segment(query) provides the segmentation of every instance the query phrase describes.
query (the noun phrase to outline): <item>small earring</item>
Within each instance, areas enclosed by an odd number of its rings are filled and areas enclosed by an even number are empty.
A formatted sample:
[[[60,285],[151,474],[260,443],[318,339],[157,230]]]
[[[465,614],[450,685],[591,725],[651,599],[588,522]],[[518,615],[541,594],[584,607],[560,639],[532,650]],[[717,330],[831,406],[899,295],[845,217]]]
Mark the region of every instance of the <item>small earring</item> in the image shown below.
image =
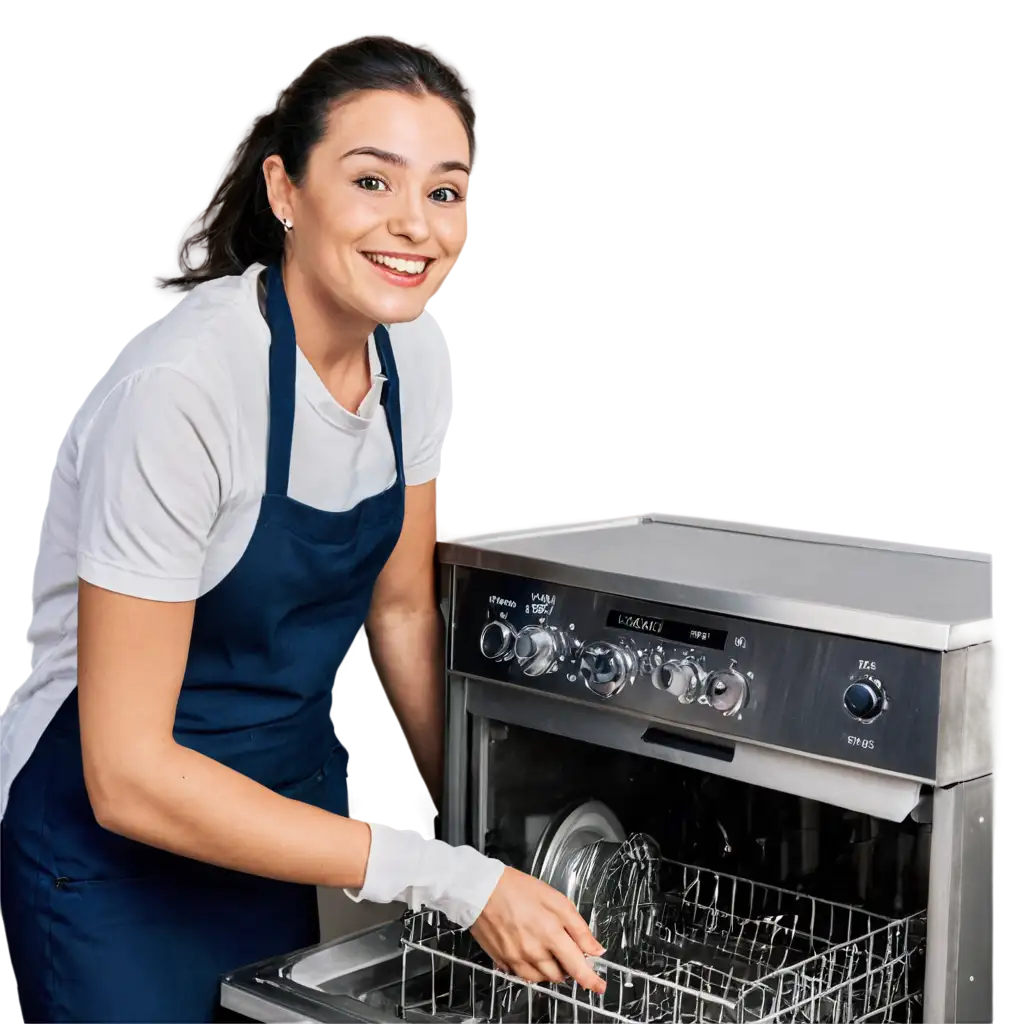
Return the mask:
[[[282,223],[284,227],[285,231],[291,231],[293,226],[291,221],[287,218],[282,218]]]

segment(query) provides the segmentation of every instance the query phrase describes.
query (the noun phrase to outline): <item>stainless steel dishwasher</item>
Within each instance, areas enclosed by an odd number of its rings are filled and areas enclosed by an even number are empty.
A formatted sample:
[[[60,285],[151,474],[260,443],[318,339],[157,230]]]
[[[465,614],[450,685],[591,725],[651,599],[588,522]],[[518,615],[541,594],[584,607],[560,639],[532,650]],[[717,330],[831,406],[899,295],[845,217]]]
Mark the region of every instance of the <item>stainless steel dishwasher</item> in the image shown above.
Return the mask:
[[[987,556],[662,516],[648,516],[439,545],[443,606],[447,624],[447,752],[443,832],[449,842],[467,843],[548,880],[573,898],[609,950],[596,964],[609,986],[601,999],[567,985],[529,985],[499,973],[466,934],[425,912],[277,960],[242,968],[222,982],[222,1003],[260,1021],[442,1020],[447,1021],[991,1021],[992,934],[991,564]]]

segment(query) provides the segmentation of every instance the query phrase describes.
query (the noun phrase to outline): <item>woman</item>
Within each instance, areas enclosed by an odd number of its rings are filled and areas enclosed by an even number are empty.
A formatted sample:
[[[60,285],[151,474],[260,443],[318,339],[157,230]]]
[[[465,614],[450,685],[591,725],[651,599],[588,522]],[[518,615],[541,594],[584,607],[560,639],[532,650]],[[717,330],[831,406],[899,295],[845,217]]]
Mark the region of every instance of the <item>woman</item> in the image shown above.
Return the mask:
[[[346,755],[330,723],[331,690],[337,668],[364,622],[374,662],[435,802],[441,786],[443,723],[441,634],[434,596],[435,478],[449,411],[450,383],[445,341],[424,309],[464,247],[474,115],[458,76],[431,54],[386,38],[365,38],[324,53],[289,87],[240,147],[197,232],[181,249],[182,276],[165,282],[190,292],[169,314],[130,342],[73,420],[55,469],[36,576],[33,673],[3,717],[2,910],[26,1020],[205,1021],[218,1017],[218,978],[232,968],[319,941],[315,886],[343,887],[356,899],[436,908],[472,932],[498,964],[534,981],[572,976],[597,992],[604,987],[584,958],[602,951],[569,901],[543,884],[477,852],[347,818]],[[187,259],[196,244],[206,251],[197,269]]]

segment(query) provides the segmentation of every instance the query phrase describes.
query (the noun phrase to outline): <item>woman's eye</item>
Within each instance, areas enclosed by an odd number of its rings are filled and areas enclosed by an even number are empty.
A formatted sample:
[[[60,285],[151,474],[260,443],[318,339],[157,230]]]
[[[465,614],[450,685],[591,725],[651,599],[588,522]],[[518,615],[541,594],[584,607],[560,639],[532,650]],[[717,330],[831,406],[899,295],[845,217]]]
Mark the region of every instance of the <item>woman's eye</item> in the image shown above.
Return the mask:
[[[370,191],[382,191],[386,186],[382,179],[372,176],[366,176],[357,180],[358,185],[365,190]]]
[[[459,201],[462,197],[452,187],[442,187],[431,193],[432,197],[441,202],[446,202],[450,203]],[[444,198],[443,196],[446,192],[451,198]]]

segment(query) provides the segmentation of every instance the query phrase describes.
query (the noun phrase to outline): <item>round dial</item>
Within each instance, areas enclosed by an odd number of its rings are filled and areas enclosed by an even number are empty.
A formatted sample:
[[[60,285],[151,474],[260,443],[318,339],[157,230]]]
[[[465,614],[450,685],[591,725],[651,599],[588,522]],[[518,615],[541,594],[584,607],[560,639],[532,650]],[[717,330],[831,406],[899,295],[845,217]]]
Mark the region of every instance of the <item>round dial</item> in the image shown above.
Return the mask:
[[[705,677],[702,668],[695,659],[687,658],[680,660],[671,660],[663,663],[652,671],[652,683],[658,689],[663,690],[678,698],[682,704],[692,704],[698,697]]]
[[[733,716],[743,709],[747,701],[749,689],[747,680],[735,666],[734,660],[728,669],[720,669],[713,672],[707,678],[705,689],[707,699],[710,705],[727,716]]]
[[[583,678],[586,686],[596,695],[607,698],[619,693],[627,683],[632,682],[636,675],[637,665],[635,654],[627,648],[600,641],[585,645],[580,655],[579,671]]]
[[[479,644],[481,653],[487,658],[493,660],[498,660],[507,656],[511,651],[515,641],[515,634],[513,630],[506,622],[495,620],[486,624],[481,632]]]
[[[540,676],[551,670],[564,652],[564,643],[557,632],[541,626],[530,625],[525,627],[519,632],[514,649],[515,656],[527,676]]]
[[[870,722],[879,716],[886,707],[886,698],[881,685],[876,679],[865,677],[856,680],[847,687],[844,696],[844,705],[848,713],[853,717],[863,722]]]

